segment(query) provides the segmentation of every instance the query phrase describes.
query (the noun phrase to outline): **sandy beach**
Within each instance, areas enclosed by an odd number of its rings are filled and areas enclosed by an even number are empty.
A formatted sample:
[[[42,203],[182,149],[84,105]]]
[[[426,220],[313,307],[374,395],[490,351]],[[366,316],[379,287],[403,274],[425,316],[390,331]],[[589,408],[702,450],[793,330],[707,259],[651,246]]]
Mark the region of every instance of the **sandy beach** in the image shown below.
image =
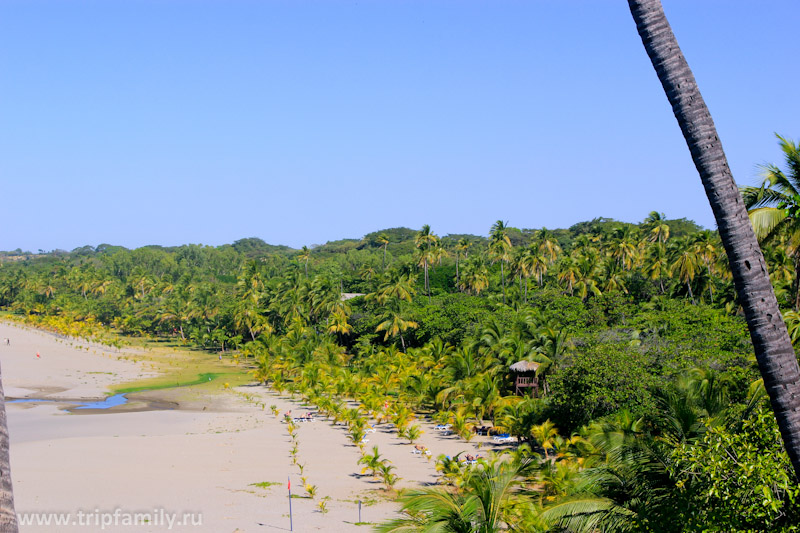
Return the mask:
[[[304,496],[299,468],[291,463],[292,442],[285,423],[268,408],[276,404],[281,414],[289,410],[299,414],[314,409],[257,385],[226,389],[220,382],[177,394],[171,389],[131,394],[128,405],[108,410],[67,411],[73,405],[63,400],[103,399],[110,385],[152,376],[154,371],[145,355],[127,359],[110,349],[58,338],[51,334],[0,322],[0,339],[10,338],[11,346],[0,345],[3,384],[8,398],[45,398],[58,401],[7,404],[11,447],[11,462],[17,512],[32,523],[20,525],[21,532],[65,531],[189,531],[244,532],[289,530],[287,480],[291,478],[293,494]],[[358,500],[362,500],[361,522],[374,523],[392,516],[398,508],[370,476],[362,476],[358,449],[347,440],[345,427],[319,419],[298,425],[298,458],[308,483],[317,486],[317,498],[292,498],[294,531],[369,531],[370,524],[358,525]],[[398,487],[417,487],[436,482],[434,463],[410,452],[414,448],[398,437],[390,425],[384,424],[368,436],[367,450],[375,445],[397,467]],[[476,453],[478,441],[491,448],[483,437],[467,443],[457,437],[439,435],[430,424],[422,424],[425,431],[419,441],[437,454]],[[152,522],[134,527],[124,522],[129,513],[150,513]],[[49,513],[60,513],[66,524],[43,524]],[[329,497],[327,514],[318,511],[317,504],[322,497]]]

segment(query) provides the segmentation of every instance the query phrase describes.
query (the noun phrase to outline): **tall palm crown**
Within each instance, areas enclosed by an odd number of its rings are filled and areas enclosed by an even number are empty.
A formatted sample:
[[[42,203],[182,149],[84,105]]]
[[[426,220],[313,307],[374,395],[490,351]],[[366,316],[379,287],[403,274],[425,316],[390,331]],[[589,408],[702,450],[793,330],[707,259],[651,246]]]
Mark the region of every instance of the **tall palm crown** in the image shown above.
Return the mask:
[[[385,233],[381,233],[376,237],[376,241],[383,249],[383,254],[382,267],[384,271],[385,269],[386,259],[386,255],[387,247],[390,241],[388,235]]]
[[[305,271],[305,275],[308,279],[308,263],[310,256],[311,251],[308,247],[304,245],[299,254],[298,252],[297,259],[300,261],[304,261]]]
[[[510,258],[510,253],[512,246],[507,232],[508,228],[507,224],[500,219],[494,223],[490,229],[490,233],[489,254],[493,261],[501,261],[501,281],[503,289],[503,303],[506,304],[506,297],[504,273],[504,263],[508,262]]]
[[[456,256],[456,283],[457,287],[460,283],[459,262],[461,252],[464,252],[465,259],[467,257],[467,253],[469,248],[472,244],[466,238],[462,238],[455,244]]]
[[[664,243],[669,237],[670,230],[669,226],[666,222],[666,215],[653,211],[644,219],[643,226],[649,231],[648,240],[655,242]]]
[[[760,241],[768,241],[783,233],[792,236],[789,245],[795,254],[800,243],[800,143],[796,143],[777,134],[780,146],[784,154],[787,170],[785,171],[773,164],[760,166],[763,181],[760,187],[743,187],[741,191],[754,230]]]
[[[415,236],[415,244],[419,251],[419,264],[423,266],[424,274],[425,289],[430,303],[431,299],[428,270],[428,266],[433,262],[435,254],[432,253],[432,248],[437,245],[439,238],[431,230],[429,225],[425,224]]]
[[[743,187],[741,191],[754,230],[759,241],[763,243],[774,242],[779,239],[783,240],[794,260],[795,270],[795,279],[793,290],[794,310],[800,309],[800,144],[776,134],[785,157],[786,171],[773,164],[761,166],[762,184],[758,187]]]

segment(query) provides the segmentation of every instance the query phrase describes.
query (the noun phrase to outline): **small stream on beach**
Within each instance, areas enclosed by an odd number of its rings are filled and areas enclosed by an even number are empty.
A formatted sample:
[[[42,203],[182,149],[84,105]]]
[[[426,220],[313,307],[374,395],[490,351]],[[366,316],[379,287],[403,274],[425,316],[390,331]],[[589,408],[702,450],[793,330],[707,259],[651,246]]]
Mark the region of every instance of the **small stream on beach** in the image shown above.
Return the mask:
[[[128,395],[135,393],[192,386],[216,379],[223,374],[217,373],[201,373],[196,378],[182,382],[170,383],[166,385],[147,387],[133,387],[116,394],[111,395],[102,400],[92,400],[42,397],[32,397],[18,398],[8,397],[5,402],[9,404],[18,403],[57,403],[70,405],[66,410],[70,412],[85,410],[106,410],[125,405],[129,402]],[[144,404],[147,410],[165,410],[177,408],[177,404],[170,402],[146,400]]]
[[[117,394],[106,397],[104,400],[94,401],[90,401],[54,398],[20,398],[16,399],[10,398],[5,402],[11,404],[16,403],[41,403],[45,402],[58,403],[67,403],[76,406],[69,409],[107,409],[126,404],[128,401],[126,394]]]

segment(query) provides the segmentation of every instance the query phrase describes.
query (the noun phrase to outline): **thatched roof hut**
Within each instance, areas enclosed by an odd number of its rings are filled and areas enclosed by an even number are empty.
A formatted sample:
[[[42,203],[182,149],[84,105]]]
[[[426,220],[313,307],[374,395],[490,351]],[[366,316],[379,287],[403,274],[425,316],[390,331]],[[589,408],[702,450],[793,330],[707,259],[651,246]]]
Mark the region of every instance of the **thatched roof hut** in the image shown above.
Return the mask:
[[[531,396],[536,396],[539,388],[538,376],[536,374],[541,365],[537,362],[524,360],[515,363],[510,366],[510,370],[516,374],[514,381],[515,383],[515,394],[520,395],[524,395],[526,390],[531,390]]]
[[[514,372],[523,373],[532,372],[536,372],[541,365],[537,362],[523,360],[513,364],[510,366],[510,370]]]

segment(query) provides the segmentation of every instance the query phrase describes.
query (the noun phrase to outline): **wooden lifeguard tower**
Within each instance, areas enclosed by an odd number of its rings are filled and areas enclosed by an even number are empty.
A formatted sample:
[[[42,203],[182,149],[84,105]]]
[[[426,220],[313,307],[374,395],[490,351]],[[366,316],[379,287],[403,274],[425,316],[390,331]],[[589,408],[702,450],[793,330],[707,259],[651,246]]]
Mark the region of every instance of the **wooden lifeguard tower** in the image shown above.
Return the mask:
[[[515,394],[524,396],[529,389],[532,397],[538,396],[539,388],[539,381],[536,373],[541,363],[523,360],[511,365],[510,369],[515,377]]]

